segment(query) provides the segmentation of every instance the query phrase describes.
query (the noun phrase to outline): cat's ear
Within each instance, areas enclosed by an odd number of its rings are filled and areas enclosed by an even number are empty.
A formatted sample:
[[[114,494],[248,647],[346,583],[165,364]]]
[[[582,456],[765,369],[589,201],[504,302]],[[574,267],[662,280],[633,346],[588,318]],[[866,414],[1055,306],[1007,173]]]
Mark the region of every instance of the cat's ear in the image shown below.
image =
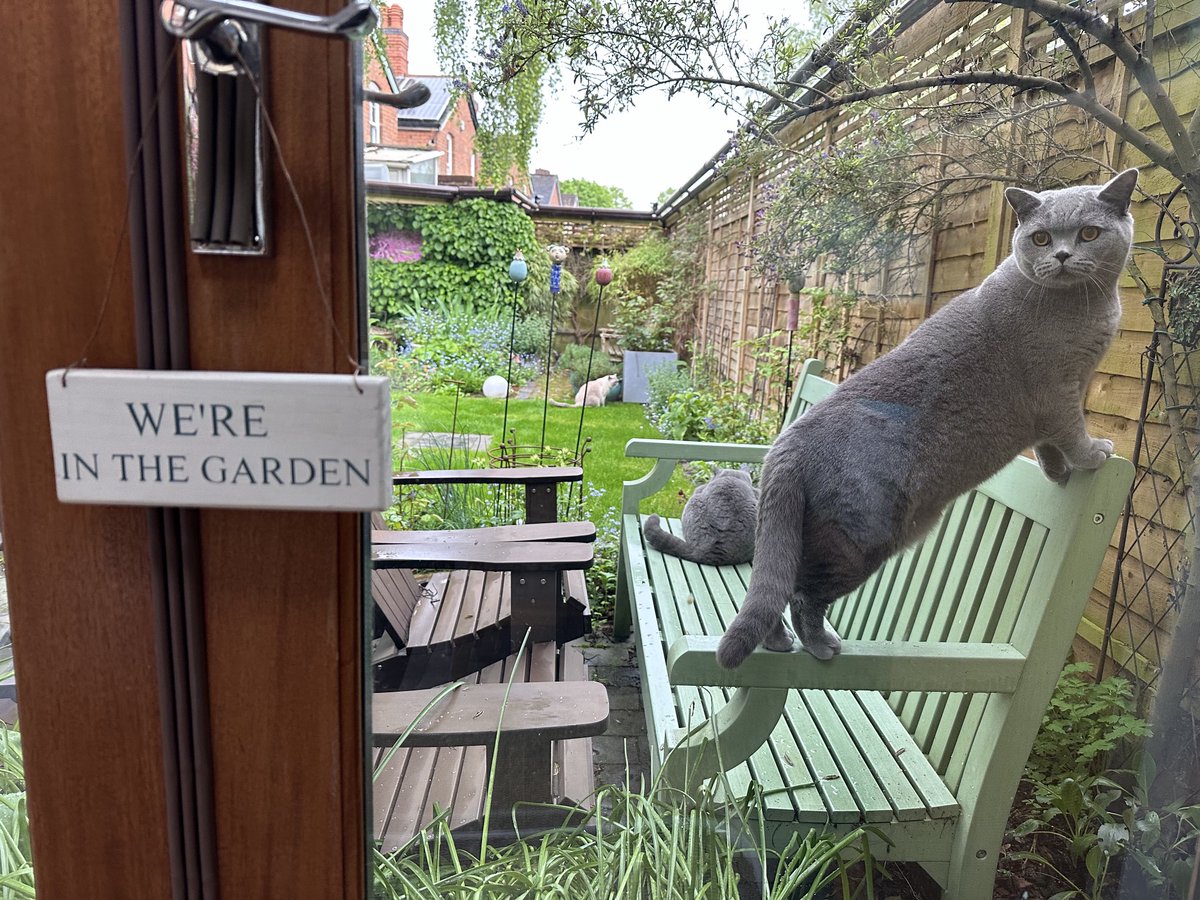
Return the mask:
[[[1120,173],[1104,185],[1098,195],[1099,199],[1115,207],[1122,213],[1127,212],[1131,199],[1133,190],[1137,182],[1139,172],[1136,168],[1130,168]]]
[[[1005,190],[1005,198],[1016,213],[1018,220],[1024,220],[1040,206],[1042,202],[1036,193],[1016,187],[1010,187]]]

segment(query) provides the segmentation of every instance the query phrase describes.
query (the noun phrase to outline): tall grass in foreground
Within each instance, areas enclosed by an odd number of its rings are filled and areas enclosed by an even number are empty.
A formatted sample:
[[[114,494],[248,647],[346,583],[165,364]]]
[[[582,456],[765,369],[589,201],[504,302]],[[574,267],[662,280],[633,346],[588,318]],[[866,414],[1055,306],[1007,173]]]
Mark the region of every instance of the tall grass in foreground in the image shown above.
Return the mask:
[[[502,755],[503,723],[499,722],[493,747],[478,856],[461,846],[448,824],[448,810],[438,810],[434,821],[393,853],[374,850],[375,897],[384,900],[426,900],[501,896],[527,898],[561,897],[573,900],[695,900],[700,897],[718,900],[755,896],[810,900],[815,897],[853,899],[847,867],[861,861],[869,874],[873,868],[867,831],[861,828],[841,837],[816,831],[793,835],[782,852],[773,849],[764,825],[766,820],[762,788],[753,781],[744,797],[737,798],[723,773],[707,781],[693,795],[655,783],[645,794],[628,785],[602,785],[594,796],[593,811],[549,804],[526,804],[527,809],[555,813],[562,826],[522,834],[512,811],[516,841],[495,846],[488,841],[491,819],[509,815],[507,810],[492,809],[492,789]],[[461,684],[454,682],[432,699],[404,732],[375,771],[377,777],[417,723]],[[501,721],[513,683],[511,675],[501,707]],[[863,883],[867,899],[874,897],[870,876]],[[528,632],[517,653],[518,658],[527,650]]]
[[[477,857],[458,846],[444,816],[392,855],[375,851],[376,897],[391,900],[482,897],[563,898],[595,900],[658,899],[658,898],[727,900],[740,897],[739,882],[762,878],[762,888],[752,887],[748,896],[791,898],[839,897],[848,900],[854,897],[846,867],[863,860],[871,870],[866,834],[860,830],[839,838],[817,832],[794,836],[782,852],[771,851],[762,832],[755,833],[762,806],[759,792],[732,803],[715,801],[707,791],[695,802],[679,796],[666,800],[619,785],[605,785],[596,794],[595,812],[578,823],[527,836],[507,846],[488,847]],[[864,883],[865,897],[873,896],[869,877]]]
[[[23,763],[19,730],[14,726],[0,722],[0,900],[35,897],[33,868],[31,858]]]

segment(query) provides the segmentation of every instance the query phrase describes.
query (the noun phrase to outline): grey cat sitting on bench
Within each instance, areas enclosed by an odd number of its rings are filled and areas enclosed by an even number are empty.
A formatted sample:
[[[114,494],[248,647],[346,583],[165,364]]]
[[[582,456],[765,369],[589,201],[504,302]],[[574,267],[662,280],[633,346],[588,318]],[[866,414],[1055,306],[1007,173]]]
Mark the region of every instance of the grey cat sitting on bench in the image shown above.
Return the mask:
[[[1082,186],[1037,193],[1010,187],[1005,195],[1018,218],[1012,253],[979,287],[960,295],[919,327],[895,349],[852,376],[779,435],[765,460],[762,476],[755,565],[744,603],[720,643],[716,659],[725,668],[737,667],[761,642],[772,648],[795,647],[780,617],[786,605],[804,649],[821,660],[840,652],[841,640],[823,619],[829,604],[860,586],[890,556],[924,536],[950,501],[989,478],[1030,446],[1048,479],[1065,485],[1073,469],[1097,469],[1114,450],[1111,441],[1088,435],[1082,402],[1094,370],[1117,330],[1122,310],[1116,284],[1129,256],[1134,225],[1128,207],[1138,172],[1131,168],[1101,186]]]
[[[663,530],[657,515],[648,516],[643,526],[643,533],[648,543],[657,550],[694,562],[712,565],[730,565],[750,562],[754,554],[754,533],[758,500],[748,472],[735,469],[718,469],[710,480],[696,489],[685,505],[681,516],[683,539]]]

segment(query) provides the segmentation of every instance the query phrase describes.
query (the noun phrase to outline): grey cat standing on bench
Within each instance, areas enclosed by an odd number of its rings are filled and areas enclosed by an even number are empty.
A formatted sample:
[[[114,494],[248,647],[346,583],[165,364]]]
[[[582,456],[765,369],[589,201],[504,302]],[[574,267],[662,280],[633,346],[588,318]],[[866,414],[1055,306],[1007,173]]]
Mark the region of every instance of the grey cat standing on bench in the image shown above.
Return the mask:
[[[1012,254],[979,286],[948,303],[895,349],[852,376],[780,434],[766,457],[761,480],[755,565],[746,598],[719,645],[717,661],[726,668],[738,667],[761,642],[774,649],[791,643],[780,614],[787,605],[803,648],[819,659],[828,659],[841,650],[840,637],[823,621],[828,604],[856,589],[891,555],[921,538],[952,499],[980,484],[1031,445],[1047,478],[1064,485],[1073,469],[1098,469],[1112,452],[1112,442],[1091,437],[1086,430],[1082,399],[1095,369],[1117,329],[1122,311],[1116,284],[1130,252],[1134,222],[1128,208],[1138,172],[1131,168],[1101,186],[1081,186],[1037,193],[1010,187],[1004,194],[1018,216]]]
[[[754,554],[754,536],[758,499],[749,474],[739,469],[718,469],[710,480],[696,489],[685,505],[681,517],[683,535],[682,539],[662,529],[658,515],[648,516],[643,526],[643,533],[648,543],[657,550],[694,562],[712,565],[730,565],[750,562]]]

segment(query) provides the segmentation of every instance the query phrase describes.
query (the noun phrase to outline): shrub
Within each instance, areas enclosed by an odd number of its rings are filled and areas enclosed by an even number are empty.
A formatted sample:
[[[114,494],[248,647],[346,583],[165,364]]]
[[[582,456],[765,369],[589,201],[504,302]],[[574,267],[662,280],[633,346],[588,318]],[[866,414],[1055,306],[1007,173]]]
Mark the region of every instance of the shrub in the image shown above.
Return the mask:
[[[458,385],[466,393],[478,392],[489,375],[509,375],[509,324],[498,319],[486,320],[458,313],[420,311],[400,322],[397,331],[399,347],[395,354],[380,353],[373,360],[373,372],[389,376],[394,387],[404,390],[452,393]],[[518,355],[513,361],[512,382],[520,383],[534,376],[539,368],[534,357]]]
[[[1096,683],[1086,677],[1091,670],[1090,663],[1075,663],[1065,666],[1057,684],[1031,752],[1027,766],[1027,777],[1033,781],[1057,783],[1072,777],[1078,779],[1100,771],[1108,753],[1127,739],[1143,737],[1149,733],[1149,725],[1136,714],[1130,686],[1123,678],[1113,676]]]
[[[416,315],[421,310],[437,310],[443,314],[480,315],[493,318],[510,309],[512,293],[507,273],[514,252],[520,248],[529,264],[529,277],[520,291],[522,308],[538,312],[549,307],[549,257],[537,240],[531,219],[519,208],[511,204],[476,198],[443,205],[412,206],[378,202],[368,205],[368,227],[372,251],[368,271],[370,314],[386,323]],[[577,285],[570,273],[563,272],[563,291],[573,292]]]
[[[759,418],[756,405],[731,382],[717,382],[711,386],[700,376],[663,367],[648,375],[649,396],[647,419],[668,439],[742,443],[768,442],[775,437],[776,424]]]
[[[557,361],[557,367],[567,372],[572,386],[577,391],[588,378],[589,360],[590,356],[590,376],[592,380],[609,374],[620,374],[621,367],[611,361],[607,354],[598,349],[593,356],[589,345],[571,344],[564,348]]]
[[[545,353],[549,340],[549,324],[547,316],[543,314],[526,312],[518,314],[513,336],[513,351],[522,356],[541,356]]]

